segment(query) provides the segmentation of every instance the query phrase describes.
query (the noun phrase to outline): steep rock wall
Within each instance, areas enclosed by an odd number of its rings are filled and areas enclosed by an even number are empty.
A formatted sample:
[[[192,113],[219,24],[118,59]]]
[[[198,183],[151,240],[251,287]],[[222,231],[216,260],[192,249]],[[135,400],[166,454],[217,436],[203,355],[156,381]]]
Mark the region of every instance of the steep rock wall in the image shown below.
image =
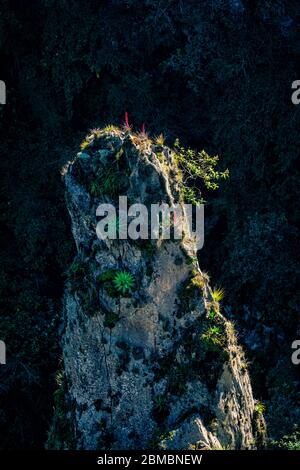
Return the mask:
[[[208,276],[201,272],[196,257],[196,246],[186,240],[99,240],[96,235],[96,208],[100,202],[117,202],[118,196],[127,194],[129,203],[142,202],[148,207],[151,203],[180,201],[179,180],[180,176],[173,153],[164,145],[154,145],[144,136],[113,129],[93,132],[83,146],[83,151],[68,165],[64,176],[66,187],[66,200],[72,223],[72,231],[78,252],[70,269],[64,297],[63,361],[64,365],[63,399],[66,404],[64,423],[68,422],[68,438],[59,429],[62,420],[56,416],[49,440],[49,447],[96,449],[136,449],[151,448],[174,449],[212,449],[216,448],[247,449],[255,447],[257,428],[255,421],[255,406],[246,364],[241,350],[237,343],[233,326],[222,315],[212,296]],[[120,271],[129,273],[134,283],[132,290],[121,293],[117,290],[114,279]]]

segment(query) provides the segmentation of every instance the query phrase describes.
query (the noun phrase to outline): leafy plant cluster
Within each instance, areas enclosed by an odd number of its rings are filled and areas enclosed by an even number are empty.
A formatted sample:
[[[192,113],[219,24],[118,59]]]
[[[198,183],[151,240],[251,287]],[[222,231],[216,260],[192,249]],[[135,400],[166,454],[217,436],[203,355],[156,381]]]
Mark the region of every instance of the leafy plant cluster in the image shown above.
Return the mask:
[[[272,449],[287,450],[291,450],[295,451],[295,450],[299,451],[300,449],[300,432],[296,430],[293,434],[289,435],[284,435],[280,440],[276,441],[271,441],[268,446]]]
[[[204,202],[202,195],[202,186],[207,189],[215,190],[219,188],[219,180],[229,178],[229,172],[227,168],[225,171],[218,171],[216,168],[219,158],[218,156],[210,157],[204,150],[198,152],[190,148],[184,148],[177,139],[174,146],[176,151],[176,161],[182,171],[183,176],[180,182],[182,198],[185,202],[196,205]]]
[[[220,326],[211,326],[201,335],[201,339],[205,345],[209,350],[218,351],[221,347],[221,349],[225,347],[224,342],[222,335]]]

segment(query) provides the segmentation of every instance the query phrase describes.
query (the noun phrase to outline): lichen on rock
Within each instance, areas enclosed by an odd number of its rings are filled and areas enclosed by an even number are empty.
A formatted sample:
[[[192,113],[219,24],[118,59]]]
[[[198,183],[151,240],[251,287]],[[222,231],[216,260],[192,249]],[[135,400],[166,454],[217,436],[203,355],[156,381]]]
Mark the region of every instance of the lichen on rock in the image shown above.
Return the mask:
[[[117,202],[119,195],[126,195],[131,204],[138,202],[143,204],[180,202],[180,173],[173,151],[162,144],[154,144],[144,135],[137,135],[111,126],[105,129],[93,131],[82,146],[82,150],[69,165],[64,176],[73,236],[77,247],[77,255],[70,267],[64,297],[64,330],[62,342],[64,367],[68,396],[73,404],[73,429],[76,449],[134,449],[157,448],[166,449],[213,448],[247,449],[254,448],[256,437],[254,402],[248,372],[243,366],[243,353],[237,343],[232,324],[225,319],[213,297],[208,278],[199,268],[196,255],[197,249],[190,240],[99,240],[96,235],[96,209],[100,202]],[[128,282],[127,286],[118,288],[117,273],[129,273],[119,277],[119,282]]]

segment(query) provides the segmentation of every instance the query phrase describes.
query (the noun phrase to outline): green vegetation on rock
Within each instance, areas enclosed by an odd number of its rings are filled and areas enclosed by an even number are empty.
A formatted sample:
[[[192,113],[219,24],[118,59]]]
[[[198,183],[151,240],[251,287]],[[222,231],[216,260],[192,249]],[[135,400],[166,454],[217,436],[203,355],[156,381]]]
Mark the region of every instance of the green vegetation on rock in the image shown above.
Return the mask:
[[[113,282],[117,290],[123,294],[130,293],[134,285],[134,278],[132,274],[126,271],[121,271],[117,273],[116,273],[115,277],[113,280]]]

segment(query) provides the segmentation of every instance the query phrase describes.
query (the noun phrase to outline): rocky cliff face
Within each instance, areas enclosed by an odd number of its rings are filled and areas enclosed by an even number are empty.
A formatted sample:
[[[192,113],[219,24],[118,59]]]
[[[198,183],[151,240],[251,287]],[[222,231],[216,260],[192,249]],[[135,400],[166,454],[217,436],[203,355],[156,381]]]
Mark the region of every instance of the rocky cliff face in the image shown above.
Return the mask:
[[[56,395],[57,409],[47,447],[94,449],[135,449],[152,448],[175,449],[213,449],[217,448],[248,449],[256,446],[257,426],[254,401],[244,356],[236,340],[233,325],[222,316],[219,306],[212,296],[208,278],[199,268],[194,244],[185,240],[98,240],[96,233],[96,208],[100,202],[113,202],[116,206],[119,195],[127,195],[129,203],[141,202],[148,206],[152,203],[180,201],[179,180],[180,176],[173,153],[165,146],[152,144],[145,136],[110,128],[94,131],[83,145],[83,150],[67,168],[64,176],[66,187],[66,200],[72,223],[72,231],[78,252],[69,271],[64,300],[64,316],[63,349],[64,378]],[[119,289],[115,279],[121,273],[127,273],[131,284],[123,289]]]

